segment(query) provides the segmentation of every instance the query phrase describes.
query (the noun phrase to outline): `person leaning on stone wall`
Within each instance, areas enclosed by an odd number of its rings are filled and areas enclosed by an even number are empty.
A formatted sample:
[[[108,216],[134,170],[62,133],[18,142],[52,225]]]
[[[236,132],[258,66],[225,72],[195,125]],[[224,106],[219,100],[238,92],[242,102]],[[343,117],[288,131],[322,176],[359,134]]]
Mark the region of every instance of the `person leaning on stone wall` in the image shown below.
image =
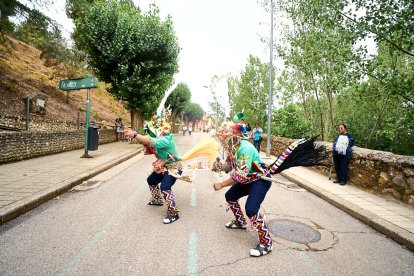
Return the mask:
[[[338,134],[333,144],[333,160],[336,173],[336,180],[332,181],[335,183],[339,183],[341,185],[346,185],[348,177],[348,171],[349,163],[352,158],[352,148],[355,142],[354,138],[348,131],[347,127],[344,123],[340,123],[337,128]]]

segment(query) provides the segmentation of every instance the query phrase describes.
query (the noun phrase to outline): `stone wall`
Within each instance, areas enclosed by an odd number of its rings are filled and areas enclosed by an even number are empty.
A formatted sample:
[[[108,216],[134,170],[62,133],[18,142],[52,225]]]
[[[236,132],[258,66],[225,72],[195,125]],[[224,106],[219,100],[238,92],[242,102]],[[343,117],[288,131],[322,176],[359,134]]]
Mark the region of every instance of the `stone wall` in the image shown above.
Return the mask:
[[[13,132],[8,132],[0,133],[0,164],[18,161],[56,153],[83,148],[84,146],[84,130],[74,130],[62,131],[39,131],[33,132],[29,131]],[[100,144],[108,143],[116,141],[116,134],[114,130],[110,129],[100,130],[99,143]]]
[[[67,130],[76,130],[77,126],[76,117],[74,121],[63,121],[47,119],[39,115],[31,114],[29,122],[29,131],[44,131]],[[25,116],[16,116],[0,115],[0,125],[6,126],[12,128],[20,129],[25,130],[26,126],[26,120]]]
[[[365,148],[353,147],[354,151],[352,160],[349,167],[349,177],[348,182],[352,185],[359,186],[377,193],[385,195],[390,195],[394,198],[401,200],[411,205],[414,205],[414,156],[404,156],[398,155],[388,152],[366,149]],[[281,137],[271,137],[271,154],[277,156],[291,143],[295,140]],[[318,144],[326,146],[329,158],[325,160],[327,164],[332,163],[332,143],[324,142],[318,142]],[[325,167],[318,167],[314,169],[326,175],[329,175],[329,166]],[[264,135],[261,147],[261,151],[266,151],[266,135]],[[334,180],[335,171],[332,167],[332,174]]]

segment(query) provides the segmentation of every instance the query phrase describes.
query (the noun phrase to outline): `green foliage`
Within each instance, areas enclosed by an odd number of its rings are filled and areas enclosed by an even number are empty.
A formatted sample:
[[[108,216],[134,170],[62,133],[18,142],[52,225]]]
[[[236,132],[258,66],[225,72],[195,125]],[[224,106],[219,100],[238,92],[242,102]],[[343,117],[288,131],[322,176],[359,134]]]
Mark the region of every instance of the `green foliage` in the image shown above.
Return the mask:
[[[62,36],[60,25],[36,9],[31,9],[15,0],[9,1],[0,1],[0,32],[9,34],[24,42],[33,46],[42,51],[41,58],[45,60],[45,65],[49,66],[53,66],[63,62],[69,70],[69,77],[79,74],[84,66],[84,55],[77,49],[69,47],[66,41]],[[49,6],[50,0],[32,0],[31,2],[39,6]],[[19,22],[16,26],[8,20],[12,16],[16,16]]]
[[[414,18],[413,2],[408,0],[397,1],[387,0],[351,0],[351,2],[344,0],[278,0],[278,9],[286,15],[289,23],[286,27],[277,49],[280,57],[285,61],[285,68],[278,81],[279,85],[277,90],[280,98],[285,107],[274,114],[279,117],[280,122],[275,122],[273,131],[287,135],[294,135],[304,129],[312,135],[321,135],[323,140],[333,140],[336,134],[335,125],[344,121],[354,135],[358,146],[391,151],[402,154],[414,154],[413,140],[414,136],[413,126],[414,98],[414,61],[413,56],[414,30],[412,22]],[[362,41],[369,37],[375,38],[378,53],[369,55]],[[294,103],[300,112],[288,111],[290,103]],[[288,125],[296,127],[288,131]],[[306,127],[302,128],[303,121]]]
[[[200,105],[196,103],[189,103],[184,109],[184,117],[187,122],[194,122],[198,119],[202,119],[203,118],[204,112]]]
[[[74,20],[75,20],[81,17],[89,7],[90,6],[96,1],[94,0],[66,0],[65,7],[66,15],[70,18]]]
[[[0,32],[1,34],[13,32],[14,28],[14,24],[9,20],[9,17],[14,16],[17,14],[18,10],[21,5],[18,1],[14,0],[10,0],[8,1],[0,1]]]
[[[142,111],[147,117],[152,114],[161,100],[172,81],[173,74],[178,71],[178,60],[179,46],[172,25],[170,17],[163,21],[159,18],[157,6],[153,5],[147,14],[142,14],[130,1],[110,1],[106,2],[99,2],[91,6],[76,22],[75,39],[77,44],[88,56],[90,64],[95,70],[97,76],[100,80],[113,84],[109,92],[119,99],[127,100],[129,109]]]
[[[172,121],[175,121],[176,117],[183,113],[184,107],[190,102],[191,96],[191,92],[188,86],[184,83],[179,83],[176,87],[171,93],[168,97],[166,101],[166,105],[169,106],[172,110]]]
[[[223,77],[222,76],[214,75],[211,80],[210,87],[209,86],[212,97],[212,99],[213,100],[209,101],[209,106],[212,111],[213,117],[216,122],[217,126],[218,125],[222,122],[224,122],[226,114],[224,105],[223,100],[217,93],[216,89],[219,82]]]
[[[389,151],[399,154],[414,155],[414,145],[413,141],[414,133],[414,107],[410,104],[402,104],[400,99],[397,95],[384,91],[384,87],[374,79],[362,84],[353,86],[349,91],[345,91],[339,95],[337,99],[338,105],[342,107],[337,113],[338,120],[347,123],[351,132],[357,139],[358,146]]]
[[[357,14],[344,14],[354,24],[359,35],[364,38],[373,34],[376,41],[380,43],[384,43],[388,46],[408,56],[414,57],[414,1],[410,0],[352,0],[352,2],[358,11],[364,15]]]
[[[227,81],[228,83],[228,90],[232,115],[242,111],[244,111],[244,122],[248,122],[252,125],[259,122],[259,125],[264,126],[267,119],[267,109],[269,85],[269,65],[261,62],[258,57],[250,56],[245,68],[241,73],[240,78],[234,77],[229,77]]]
[[[284,137],[295,138],[301,138],[309,136],[310,127],[308,123],[303,119],[303,113],[297,105],[290,103],[290,104],[273,112],[272,117],[272,126],[271,131],[273,135]]]

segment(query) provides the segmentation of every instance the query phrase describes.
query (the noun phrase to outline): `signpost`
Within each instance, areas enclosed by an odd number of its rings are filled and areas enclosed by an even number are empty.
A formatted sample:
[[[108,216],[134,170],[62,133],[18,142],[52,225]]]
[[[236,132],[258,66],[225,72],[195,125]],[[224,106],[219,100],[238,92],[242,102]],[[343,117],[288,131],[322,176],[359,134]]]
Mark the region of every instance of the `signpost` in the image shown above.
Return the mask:
[[[85,140],[84,145],[85,149],[85,152],[82,158],[90,158],[92,157],[88,155],[88,131],[90,124],[90,88],[96,88],[98,83],[98,82],[97,78],[93,77],[84,77],[86,78],[69,79],[60,81],[59,86],[60,89],[64,91],[74,90],[87,89],[86,113],[86,117]]]
[[[93,77],[85,77],[87,78],[69,79],[60,81],[59,86],[60,89],[65,91],[72,90],[88,89],[97,87],[98,82],[97,78]]]

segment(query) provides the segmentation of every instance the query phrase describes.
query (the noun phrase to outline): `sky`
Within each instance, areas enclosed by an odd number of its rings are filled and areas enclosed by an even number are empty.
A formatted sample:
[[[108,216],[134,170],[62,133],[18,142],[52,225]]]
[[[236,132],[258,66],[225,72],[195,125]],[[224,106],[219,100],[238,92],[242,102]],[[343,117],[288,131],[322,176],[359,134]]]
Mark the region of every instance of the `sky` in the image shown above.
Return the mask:
[[[228,74],[239,75],[245,66],[250,54],[257,56],[264,62],[269,62],[269,46],[260,41],[260,37],[268,37],[270,33],[270,14],[265,11],[257,0],[211,0],[207,1],[197,0],[134,0],[135,4],[144,11],[148,10],[149,4],[153,2],[159,7],[161,19],[165,19],[166,15],[171,15],[174,27],[181,49],[179,57],[179,72],[174,76],[175,84],[183,82],[188,85],[192,93],[192,101],[200,104],[205,111],[209,111],[208,103],[211,99],[211,93],[209,88],[213,75],[223,76]],[[63,34],[69,38],[74,26],[71,20],[67,18],[64,9],[66,0],[55,0],[53,4],[41,9],[45,14],[60,23],[63,27]],[[225,76],[215,89],[220,99],[227,100],[227,88]],[[31,7],[31,3],[26,0],[22,2]]]
[[[200,104],[204,110],[209,110],[208,103],[211,93],[209,88],[213,75],[225,76],[229,73],[238,75],[245,66],[250,54],[256,55],[264,61],[269,59],[268,45],[260,41],[260,37],[270,34],[269,24],[270,17],[256,0],[212,0],[208,1],[194,0],[160,0],[155,2],[160,9],[160,15],[163,19],[167,14],[171,15],[181,49],[179,57],[180,72],[174,76],[176,83],[185,82],[192,92],[192,101]],[[220,99],[227,100],[227,90],[226,79],[224,76],[219,84],[215,89]],[[150,1],[137,0],[134,2],[144,10],[149,6]]]

